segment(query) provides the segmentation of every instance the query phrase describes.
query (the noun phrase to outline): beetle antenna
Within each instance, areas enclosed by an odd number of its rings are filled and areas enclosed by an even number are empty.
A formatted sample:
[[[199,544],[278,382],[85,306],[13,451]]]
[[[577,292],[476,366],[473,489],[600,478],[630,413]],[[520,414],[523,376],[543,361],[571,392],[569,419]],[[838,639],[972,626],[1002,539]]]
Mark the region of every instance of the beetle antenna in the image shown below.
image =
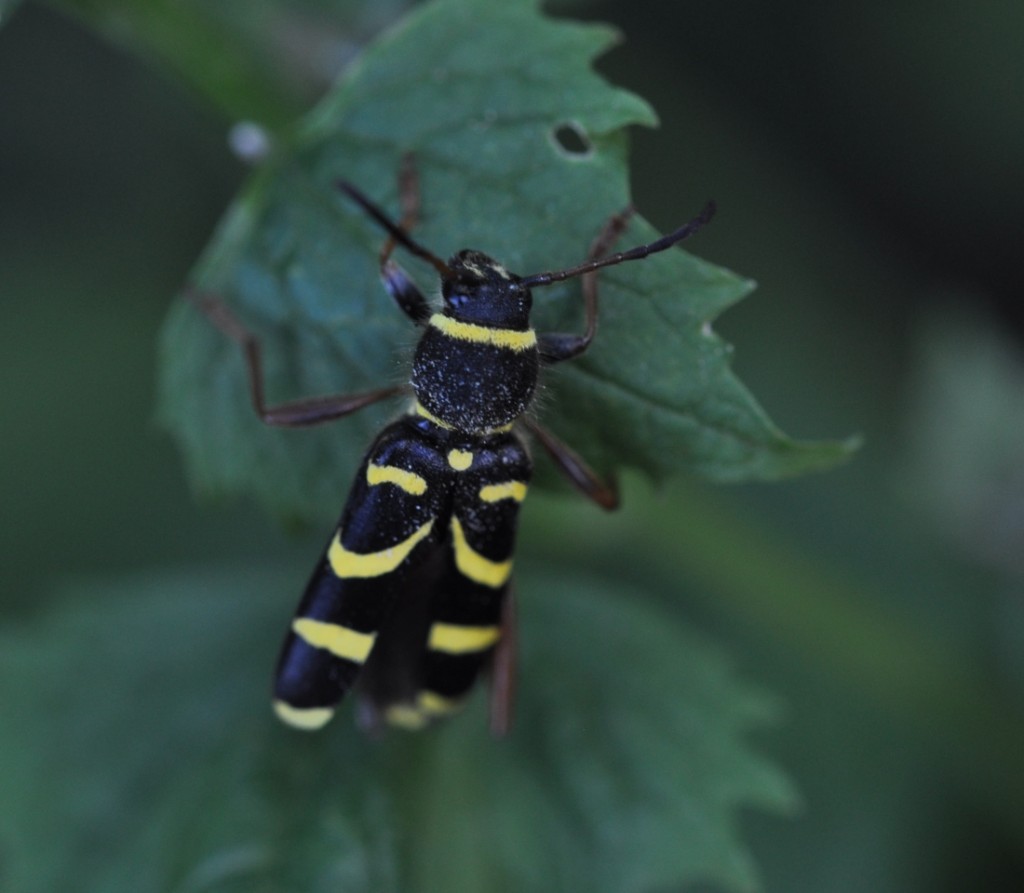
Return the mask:
[[[519,284],[528,287],[543,286],[578,276],[606,266],[614,265],[627,261],[645,258],[652,254],[668,249],[698,231],[711,220],[716,210],[716,204],[710,200],[697,216],[674,231],[650,243],[583,263],[579,265],[565,270],[544,272],[520,278]]]
[[[411,238],[409,234],[388,217],[384,211],[348,181],[338,180],[335,186],[352,199],[371,217],[398,243],[411,253],[429,262],[444,279],[454,278],[449,266],[441,259]]]

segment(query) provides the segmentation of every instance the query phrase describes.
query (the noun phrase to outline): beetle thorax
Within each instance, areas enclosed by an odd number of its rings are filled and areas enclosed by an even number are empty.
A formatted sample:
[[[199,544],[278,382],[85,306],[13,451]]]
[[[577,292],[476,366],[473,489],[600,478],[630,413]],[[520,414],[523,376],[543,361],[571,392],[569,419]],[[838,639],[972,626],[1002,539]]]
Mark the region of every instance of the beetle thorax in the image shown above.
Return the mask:
[[[453,276],[442,281],[443,311],[432,316],[417,348],[413,366],[412,381],[419,402],[432,416],[454,429],[470,433],[488,432],[511,424],[527,409],[536,386],[539,361],[536,337],[528,321],[532,299],[529,289],[518,284],[518,278],[484,253],[464,249],[448,261]]]

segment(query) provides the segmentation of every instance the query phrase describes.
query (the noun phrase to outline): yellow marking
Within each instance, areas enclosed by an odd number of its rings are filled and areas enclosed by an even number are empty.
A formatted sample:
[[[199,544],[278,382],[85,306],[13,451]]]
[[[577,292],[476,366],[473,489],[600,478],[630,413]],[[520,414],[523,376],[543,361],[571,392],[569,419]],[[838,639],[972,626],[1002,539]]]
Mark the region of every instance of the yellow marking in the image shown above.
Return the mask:
[[[414,408],[415,413],[438,426],[447,430],[454,430],[453,426],[452,426],[433,415],[417,401]]]
[[[346,627],[309,618],[294,618],[292,625],[293,631],[312,647],[323,649],[338,657],[361,664],[365,662],[374,644],[376,634],[360,632]]]
[[[428,724],[428,717],[415,706],[403,704],[397,704],[387,708],[385,712],[385,719],[390,725],[411,731],[420,730]]]
[[[417,697],[417,707],[424,713],[436,716],[446,715],[459,711],[463,706],[463,701],[446,697],[428,690],[422,690]]]
[[[524,331],[496,328],[459,321],[445,315],[438,313],[431,316],[429,324],[444,334],[455,339],[485,344],[518,352],[533,349],[537,343],[536,333],[531,329]]]
[[[427,484],[424,478],[413,472],[393,466],[378,465],[370,463],[367,467],[366,475],[368,484],[372,486],[384,483],[390,483],[394,484],[407,493],[418,496],[424,494],[427,489]]]
[[[482,651],[488,648],[500,639],[500,629],[496,626],[468,626],[435,622],[430,629],[428,648],[452,654],[463,654]]]
[[[435,416],[431,413],[417,401],[414,406],[413,412],[421,417],[446,430],[456,430],[455,426],[448,423]],[[500,433],[505,433],[514,428],[514,421],[498,427],[482,429],[477,432],[473,432],[485,436]]]
[[[485,485],[479,490],[479,497],[483,502],[493,503],[509,498],[519,502],[523,501],[527,492],[527,484],[517,481],[510,481],[505,483]]]
[[[341,531],[334,537],[328,550],[328,560],[335,575],[341,578],[371,578],[389,573],[397,568],[421,540],[431,532],[434,520],[430,519],[405,540],[393,546],[374,553],[360,554],[349,551],[341,543]]]
[[[448,454],[447,459],[451,468],[458,471],[465,471],[471,466],[473,459],[473,452],[456,449],[452,449]]]
[[[512,561],[496,562],[486,558],[475,551],[468,543],[458,518],[453,516],[451,523],[456,564],[459,571],[470,580],[493,588],[499,588],[507,581],[511,573]]]
[[[393,704],[385,710],[385,719],[390,725],[407,730],[415,731],[425,728],[433,719],[455,713],[462,709],[464,700],[448,698],[435,692],[424,690],[418,693],[415,704]]]
[[[281,700],[274,700],[273,705],[274,711],[283,722],[297,729],[312,731],[323,727],[331,718],[334,712],[333,708],[300,708],[294,707]]]

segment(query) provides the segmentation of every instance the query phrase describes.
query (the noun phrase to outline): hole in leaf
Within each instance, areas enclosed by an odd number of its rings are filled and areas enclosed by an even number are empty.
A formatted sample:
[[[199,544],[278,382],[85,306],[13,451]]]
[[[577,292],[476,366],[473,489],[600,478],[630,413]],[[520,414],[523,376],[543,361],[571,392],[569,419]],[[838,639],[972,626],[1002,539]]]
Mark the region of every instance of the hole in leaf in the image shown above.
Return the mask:
[[[579,123],[569,121],[558,125],[552,132],[555,143],[564,153],[575,158],[580,158],[588,156],[592,153],[593,148],[588,136]]]

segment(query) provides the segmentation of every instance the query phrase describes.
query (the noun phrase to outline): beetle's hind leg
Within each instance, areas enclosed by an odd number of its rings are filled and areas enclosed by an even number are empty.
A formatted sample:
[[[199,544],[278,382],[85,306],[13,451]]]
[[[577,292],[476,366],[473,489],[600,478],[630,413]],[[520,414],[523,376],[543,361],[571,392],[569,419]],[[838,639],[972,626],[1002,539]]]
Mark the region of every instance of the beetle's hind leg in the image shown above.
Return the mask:
[[[534,420],[524,416],[523,422],[556,464],[558,469],[581,493],[605,510],[613,510],[619,507],[620,499],[616,480],[605,481],[569,446]]]
[[[501,608],[501,633],[491,657],[490,672],[489,727],[492,735],[497,738],[505,737],[511,729],[514,717],[518,664],[518,629],[517,610],[514,581],[510,580]]]

